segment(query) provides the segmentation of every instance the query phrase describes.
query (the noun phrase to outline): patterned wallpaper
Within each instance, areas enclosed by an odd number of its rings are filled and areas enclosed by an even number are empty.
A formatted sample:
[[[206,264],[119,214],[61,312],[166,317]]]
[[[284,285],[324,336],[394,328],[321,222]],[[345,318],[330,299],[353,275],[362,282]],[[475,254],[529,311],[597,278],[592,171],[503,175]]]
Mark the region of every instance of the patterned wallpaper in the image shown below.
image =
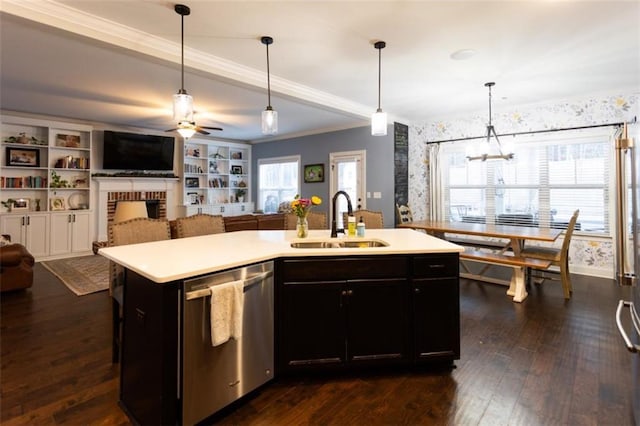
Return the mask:
[[[523,106],[499,113],[493,112],[492,119],[498,133],[509,133],[593,125],[616,122],[629,121],[636,117],[640,118],[640,93],[594,96],[570,100]],[[487,123],[487,110],[462,117],[454,117],[412,125],[409,129],[409,201],[415,220],[427,219],[429,196],[428,157],[426,153],[426,143],[430,141],[452,139],[484,135]],[[571,245],[571,263],[575,271],[601,276],[613,277],[613,245],[610,239],[587,240],[575,235]]]

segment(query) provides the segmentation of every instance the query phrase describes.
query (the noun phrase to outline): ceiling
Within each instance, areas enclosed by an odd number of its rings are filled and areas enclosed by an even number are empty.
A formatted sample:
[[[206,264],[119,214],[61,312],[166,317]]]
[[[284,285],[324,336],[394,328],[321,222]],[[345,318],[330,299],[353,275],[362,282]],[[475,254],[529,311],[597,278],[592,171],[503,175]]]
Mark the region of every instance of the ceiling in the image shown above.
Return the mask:
[[[484,82],[493,81],[493,114],[505,107],[574,98],[601,93],[638,93],[640,86],[640,1],[495,1],[187,1],[191,14],[185,17],[185,90],[194,97],[198,125],[224,127],[215,137],[254,142],[274,139],[260,134],[260,115],[266,104],[266,50],[259,40],[264,34],[275,38],[269,49],[273,108],[279,112],[279,133],[275,139],[367,125],[377,106],[378,53],[372,43],[384,39],[388,46],[382,50],[381,107],[394,120],[409,124],[486,110],[488,99]],[[180,18],[169,1],[43,1],[4,0],[0,1],[0,105],[3,110],[34,113],[160,131],[172,127],[171,97],[180,87]],[[451,59],[452,52],[472,48],[476,53],[467,60]]]

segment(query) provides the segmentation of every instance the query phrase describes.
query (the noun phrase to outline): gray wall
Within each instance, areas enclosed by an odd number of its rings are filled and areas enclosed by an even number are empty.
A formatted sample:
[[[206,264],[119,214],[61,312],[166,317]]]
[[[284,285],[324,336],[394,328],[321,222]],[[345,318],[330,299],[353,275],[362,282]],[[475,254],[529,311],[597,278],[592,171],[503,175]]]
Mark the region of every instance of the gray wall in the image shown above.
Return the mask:
[[[385,227],[393,227],[395,212],[394,189],[394,147],[393,124],[389,124],[387,136],[371,136],[370,126],[271,142],[259,143],[252,146],[252,170],[254,171],[252,179],[252,187],[257,188],[258,180],[257,160],[261,159],[294,155],[301,155],[301,166],[321,163],[325,165],[325,181],[321,183],[304,183],[301,175],[301,196],[306,198],[315,195],[320,196],[323,200],[323,204],[315,208],[316,211],[323,211],[330,217],[329,212],[332,194],[329,194],[329,153],[358,150],[366,150],[366,191],[370,193],[381,192],[382,198],[378,199],[370,198],[366,200],[367,209],[383,212]],[[252,193],[257,204],[257,190]],[[256,209],[260,208],[256,203]]]

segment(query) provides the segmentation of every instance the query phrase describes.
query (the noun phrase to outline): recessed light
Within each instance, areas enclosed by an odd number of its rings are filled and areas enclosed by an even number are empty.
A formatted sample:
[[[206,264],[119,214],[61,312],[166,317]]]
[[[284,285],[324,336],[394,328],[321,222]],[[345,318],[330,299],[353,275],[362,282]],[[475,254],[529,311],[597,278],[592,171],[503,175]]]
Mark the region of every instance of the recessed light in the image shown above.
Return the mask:
[[[476,51],[473,49],[461,49],[454,52],[450,55],[450,58],[454,60],[465,60],[469,59],[475,55]]]

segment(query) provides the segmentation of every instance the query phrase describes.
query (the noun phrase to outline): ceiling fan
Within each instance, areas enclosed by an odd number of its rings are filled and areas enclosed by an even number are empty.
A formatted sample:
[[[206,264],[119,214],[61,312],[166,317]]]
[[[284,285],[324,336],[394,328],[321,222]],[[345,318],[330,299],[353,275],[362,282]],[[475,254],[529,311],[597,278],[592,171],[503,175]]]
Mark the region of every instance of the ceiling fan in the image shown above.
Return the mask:
[[[181,131],[186,132],[190,132],[192,136],[192,134],[196,132],[205,135],[207,135],[211,133],[203,129],[206,129],[220,131],[224,130],[220,127],[199,126],[193,121],[189,122],[185,121],[178,123],[176,128],[166,130],[166,132]]]
[[[177,123],[177,128],[166,130],[167,132],[178,131],[183,138],[187,139],[197,132],[206,135],[210,134],[205,129],[221,131],[224,129],[217,127],[197,126],[193,118],[194,113],[193,108],[193,98],[188,94],[184,88],[184,16],[190,15],[190,9],[187,5],[177,4],[174,7],[175,12],[181,16],[181,87],[178,92],[173,97],[173,103],[174,119]]]

